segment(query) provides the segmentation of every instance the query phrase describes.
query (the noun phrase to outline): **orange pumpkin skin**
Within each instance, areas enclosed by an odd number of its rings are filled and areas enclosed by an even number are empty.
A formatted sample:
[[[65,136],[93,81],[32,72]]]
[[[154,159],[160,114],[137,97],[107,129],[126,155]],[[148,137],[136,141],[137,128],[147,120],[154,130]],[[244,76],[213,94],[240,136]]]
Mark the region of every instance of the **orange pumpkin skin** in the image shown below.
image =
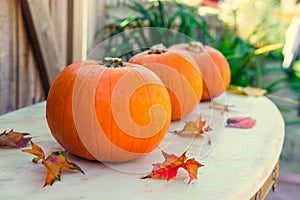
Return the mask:
[[[192,42],[189,44],[181,44],[171,45],[170,49],[182,50],[188,53],[193,57],[196,62],[199,69],[202,75],[203,81],[203,91],[201,99],[203,101],[207,101],[220,95],[229,87],[231,78],[230,71],[230,67],[226,59],[221,52],[214,48],[207,45],[203,45],[197,42]]]
[[[133,56],[129,61],[130,62],[140,64],[146,67],[155,72],[166,86],[168,90],[171,99],[172,111],[172,120],[178,120],[186,116],[192,112],[198,104],[201,99],[202,93],[202,78],[200,72],[197,67],[195,62],[192,57],[182,51],[172,51],[167,49],[163,46],[158,48],[158,52],[151,52],[156,51],[156,47],[154,46],[150,50],[142,52]],[[161,49],[163,49],[161,53]]]
[[[74,63],[66,67],[58,76],[51,87],[48,95],[46,107],[46,116],[48,124],[52,134],[59,144],[71,153],[90,160],[95,160],[113,162],[120,162],[132,160],[140,157],[150,152],[157,147],[159,143],[163,138],[167,131],[171,120],[171,107],[170,98],[166,89],[159,78],[151,71],[139,65],[127,63],[125,67],[116,68],[103,66],[97,61],[87,61]]]

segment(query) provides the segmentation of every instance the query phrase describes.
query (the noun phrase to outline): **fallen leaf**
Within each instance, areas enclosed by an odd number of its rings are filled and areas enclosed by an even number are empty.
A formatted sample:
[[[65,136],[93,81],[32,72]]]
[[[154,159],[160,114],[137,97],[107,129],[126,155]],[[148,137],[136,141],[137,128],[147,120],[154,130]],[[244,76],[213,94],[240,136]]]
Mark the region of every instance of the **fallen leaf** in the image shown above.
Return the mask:
[[[83,170],[77,165],[74,163],[67,161],[65,157],[65,151],[58,151],[52,152],[45,160],[45,156],[44,152],[41,147],[40,147],[32,142],[31,141],[32,147],[32,149],[28,149],[22,150],[22,152],[26,152],[32,154],[36,156],[32,161],[36,163],[40,160],[42,160],[42,164],[44,165],[46,172],[46,179],[45,183],[43,187],[47,185],[51,185],[57,180],[61,181],[61,178],[62,168],[66,168],[79,171],[84,174]]]
[[[208,143],[210,144],[211,142],[210,137],[207,133],[207,132],[212,130],[212,128],[207,123],[205,119],[204,121],[201,115],[199,115],[197,119],[194,121],[189,121],[184,123],[186,123],[183,129],[182,130],[178,130],[172,131],[177,134],[188,132],[192,132],[197,134],[198,135],[204,134],[208,136]]]
[[[33,162],[37,163],[39,160],[43,160],[41,161],[45,160],[45,156],[44,152],[41,147],[40,147],[32,142],[31,141],[32,149],[25,149],[21,151],[24,152],[25,152],[35,155],[36,157],[32,159],[32,163]]]
[[[244,87],[234,85],[230,85],[228,89],[228,92],[239,95],[245,95],[244,90],[243,92]]]
[[[54,151],[56,152],[52,152],[46,159],[47,160],[43,160],[43,163],[45,167],[47,176],[44,186],[53,184],[55,180],[60,180],[60,178],[62,170],[64,167],[72,170],[76,170],[79,171],[84,174],[83,170],[80,167],[74,163],[67,161],[65,157],[65,151]]]
[[[143,179],[149,178],[158,179],[163,179],[167,180],[167,181],[176,177],[179,168],[183,168],[184,169],[188,172],[189,176],[189,180],[188,184],[190,184],[193,180],[197,179],[198,168],[199,168],[205,165],[203,165],[198,162],[193,158],[187,159],[186,155],[186,151],[179,157],[173,154],[169,154],[163,151],[162,152],[163,155],[165,159],[166,160],[162,163],[157,163],[153,164],[153,168],[151,172],[147,175],[143,177],[140,178]]]
[[[232,117],[234,118],[229,118],[227,119],[227,123],[226,127],[238,128],[242,128],[247,129],[251,128],[255,125],[256,121],[250,117]]]
[[[199,168],[203,166],[205,166],[198,162],[193,158],[191,158],[186,161],[186,163],[182,166],[188,173],[190,178],[188,183],[190,183],[194,180],[197,179],[198,169]]]
[[[0,147],[4,147],[5,146],[17,148],[22,148],[26,146],[27,146],[28,142],[31,141],[32,137],[27,137],[31,135],[28,133],[26,133],[16,132],[12,130],[8,132],[7,133],[6,130],[4,132],[0,134]]]
[[[243,89],[243,92],[248,96],[252,96],[259,97],[265,95],[267,92],[268,91],[261,88],[247,87]]]
[[[261,88],[253,87],[244,87],[231,85],[228,90],[230,92],[234,94],[250,96],[259,97],[265,95],[267,92],[268,91]]]
[[[197,120],[196,121],[196,127],[198,128],[198,132],[199,134],[203,134],[207,133],[207,132],[212,130],[212,127],[211,129],[210,125],[207,124],[206,120],[204,120],[203,121],[202,116],[198,116]]]
[[[160,179],[164,179],[169,180],[175,177],[179,168],[184,162],[186,158],[186,157],[185,153],[178,157],[176,155],[172,154],[167,154],[166,152],[162,151],[163,157],[164,155],[165,161],[162,163],[156,163],[153,165],[154,167],[153,173],[151,176],[151,178]]]
[[[226,112],[229,112],[229,107],[234,107],[234,105],[228,105],[216,102],[212,102],[210,105],[210,108],[221,110],[223,112],[221,112],[222,114]]]

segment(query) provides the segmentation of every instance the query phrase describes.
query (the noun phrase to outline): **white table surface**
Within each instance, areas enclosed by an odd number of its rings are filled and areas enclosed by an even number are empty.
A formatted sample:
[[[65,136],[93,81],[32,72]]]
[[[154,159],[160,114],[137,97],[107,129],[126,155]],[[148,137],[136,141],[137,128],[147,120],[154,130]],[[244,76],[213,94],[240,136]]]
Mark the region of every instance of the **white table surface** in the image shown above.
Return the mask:
[[[172,123],[169,130],[179,129],[184,126],[184,121],[194,120],[200,113],[211,125],[213,130],[207,133],[211,136],[212,145],[207,145],[207,137],[200,137],[194,138],[194,134],[187,134],[180,136],[168,132],[160,146],[167,152],[179,155],[188,148],[187,156],[194,157],[205,166],[198,169],[198,179],[187,186],[187,174],[180,170],[177,177],[169,181],[149,179],[143,180],[139,178],[152,170],[152,163],[160,162],[164,160],[158,149],[143,158],[126,163],[114,164],[87,161],[67,153],[68,160],[77,163],[83,170],[86,175],[69,170],[63,170],[60,182],[56,182],[51,186],[42,187],[45,179],[45,173],[43,165],[30,162],[33,156],[23,152],[19,149],[0,148],[0,199],[122,199],[203,199],[207,200],[250,199],[259,189],[271,173],[280,155],[284,139],[284,121],[276,106],[267,97],[249,97],[226,94],[216,99],[216,101],[230,105],[234,105],[230,111],[222,115],[221,111],[209,108],[210,103],[200,103],[193,113],[181,121]],[[48,128],[45,117],[45,102],[28,107],[0,116],[0,132],[12,129],[31,133],[34,142],[43,148],[46,154],[58,150],[63,150],[52,137]],[[256,120],[256,125],[250,129],[223,128],[228,117],[237,117],[239,116],[250,116]],[[32,148],[29,144],[27,148]]]

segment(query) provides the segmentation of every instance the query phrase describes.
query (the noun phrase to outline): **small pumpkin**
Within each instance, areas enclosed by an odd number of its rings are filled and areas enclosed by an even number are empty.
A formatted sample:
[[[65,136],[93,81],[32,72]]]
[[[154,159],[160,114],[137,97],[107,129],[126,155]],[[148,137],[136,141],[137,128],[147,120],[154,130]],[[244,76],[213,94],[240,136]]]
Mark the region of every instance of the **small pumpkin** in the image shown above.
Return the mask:
[[[201,100],[204,101],[210,100],[222,94],[229,87],[231,78],[229,65],[226,59],[223,54],[216,49],[212,47],[207,45],[203,45],[202,43],[198,42],[190,42],[189,44],[183,43],[185,44],[175,44],[168,48],[175,50],[182,50],[186,52],[192,56],[196,62],[199,69],[202,75],[203,81],[203,91]]]
[[[166,133],[170,124],[171,118],[171,105],[169,96],[167,90],[157,75],[150,70],[140,65],[130,63],[126,63],[119,59],[108,58],[101,62],[92,60],[74,63],[66,67],[58,76],[51,87],[48,95],[46,107],[46,116],[48,124],[52,134],[59,144],[67,150],[72,153],[90,160],[95,160],[113,162],[119,162],[132,160],[140,157],[150,152],[156,148]]]
[[[148,50],[137,54],[130,58],[129,62],[140,64],[148,68],[157,74],[166,86],[170,95],[172,108],[172,120],[178,120],[186,116],[192,112],[198,104],[201,98],[202,94],[202,80],[200,72],[196,65],[194,59],[190,56],[182,51],[175,50],[171,50],[167,49],[164,45],[160,44],[155,45]]]

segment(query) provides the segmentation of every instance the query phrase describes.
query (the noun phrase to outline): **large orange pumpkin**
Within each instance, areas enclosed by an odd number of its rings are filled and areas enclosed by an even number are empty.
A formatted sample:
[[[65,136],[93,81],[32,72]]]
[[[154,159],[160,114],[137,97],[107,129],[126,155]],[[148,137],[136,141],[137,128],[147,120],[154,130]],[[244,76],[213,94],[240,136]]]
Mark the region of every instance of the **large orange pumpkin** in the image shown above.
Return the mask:
[[[230,68],[228,63],[226,59],[221,52],[216,49],[212,47],[207,45],[203,45],[199,42],[192,42],[188,44],[175,44],[168,49],[179,50],[183,50],[191,55],[195,60],[200,71],[202,75],[203,81],[203,91],[201,100],[204,101],[211,100],[211,99],[220,95],[229,87],[230,83]]]
[[[115,162],[121,162],[135,159],[144,155],[156,148],[166,133],[171,120],[171,105],[169,96],[167,90],[157,75],[150,70],[140,65],[122,62],[120,59],[114,59],[108,58],[101,63],[94,61],[78,62],[66,67],[58,76],[51,87],[48,96],[46,108],[46,116],[49,127],[54,137],[60,145],[70,152],[79,156],[92,160]]]
[[[181,51],[175,50],[170,50],[161,44],[155,45],[148,50],[135,55],[128,61],[139,64],[140,64],[150,69],[156,73],[160,77],[162,81],[166,86],[170,95],[171,99],[172,109],[172,120],[178,120],[186,116],[192,112],[198,104],[201,98],[202,94],[202,80],[200,72],[197,67],[194,59],[187,54]]]

